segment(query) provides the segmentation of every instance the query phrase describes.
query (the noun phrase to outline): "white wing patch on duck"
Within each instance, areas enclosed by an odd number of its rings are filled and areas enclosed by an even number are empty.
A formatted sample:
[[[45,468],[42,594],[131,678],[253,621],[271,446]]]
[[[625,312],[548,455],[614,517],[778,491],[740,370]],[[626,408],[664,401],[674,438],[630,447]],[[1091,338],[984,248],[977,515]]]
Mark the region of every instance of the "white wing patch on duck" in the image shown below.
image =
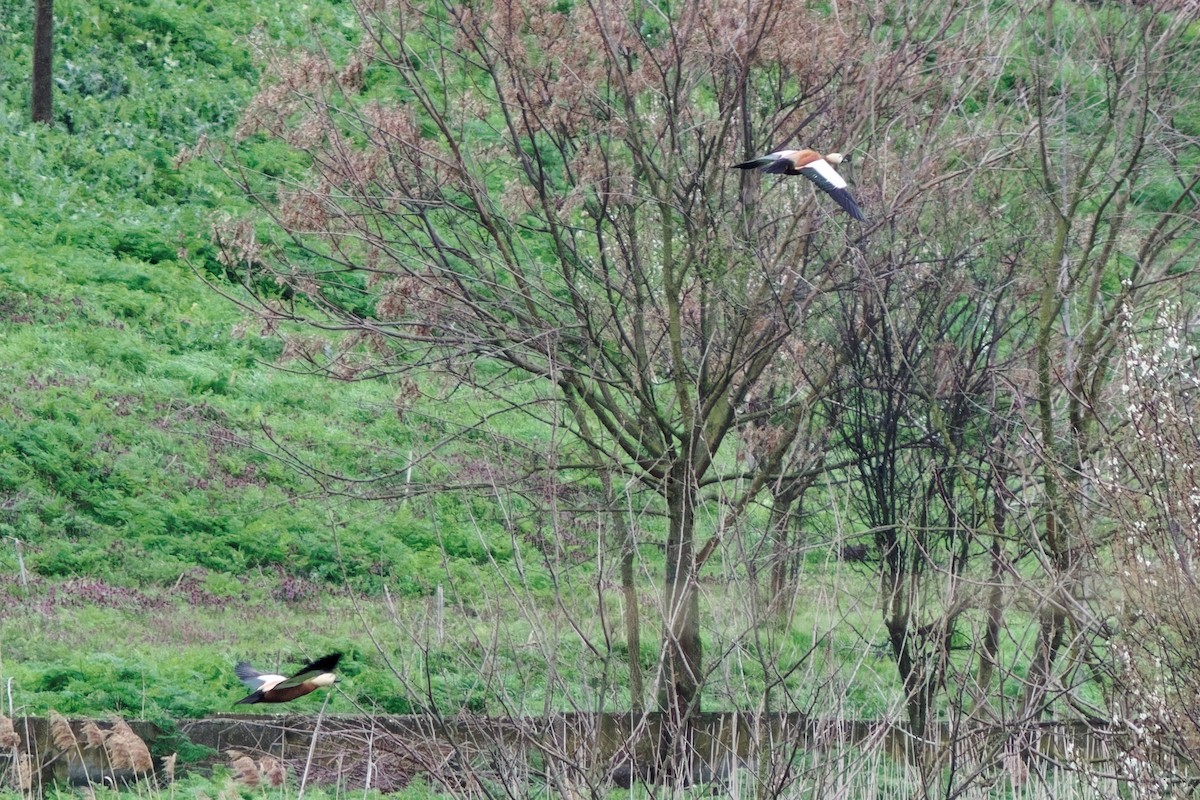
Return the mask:
[[[847,183],[834,167],[845,159],[839,152],[823,156],[815,150],[781,150],[734,165],[737,169],[760,169],[763,173],[794,175],[803,175],[832,197],[840,206],[856,220],[865,221],[865,217],[848,188]]]

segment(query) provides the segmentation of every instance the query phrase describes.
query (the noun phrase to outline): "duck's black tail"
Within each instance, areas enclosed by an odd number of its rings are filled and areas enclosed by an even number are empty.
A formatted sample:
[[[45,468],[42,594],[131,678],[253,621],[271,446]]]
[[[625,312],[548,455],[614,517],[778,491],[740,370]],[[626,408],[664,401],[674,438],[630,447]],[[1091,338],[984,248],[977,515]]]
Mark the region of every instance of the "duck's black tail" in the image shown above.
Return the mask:
[[[742,169],[752,169],[770,164],[778,159],[768,156],[763,156],[750,160],[736,164],[731,168]]]

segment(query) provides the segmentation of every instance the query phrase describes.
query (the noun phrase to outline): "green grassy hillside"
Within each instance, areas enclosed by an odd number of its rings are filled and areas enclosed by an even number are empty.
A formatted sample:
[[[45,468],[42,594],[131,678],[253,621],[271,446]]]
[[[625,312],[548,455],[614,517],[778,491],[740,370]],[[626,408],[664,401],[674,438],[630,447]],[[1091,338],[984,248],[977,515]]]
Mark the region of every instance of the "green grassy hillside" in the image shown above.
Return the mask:
[[[212,220],[244,206],[223,175],[204,158],[178,158],[201,142],[227,143],[240,109],[258,84],[250,40],[262,36],[294,44],[314,30],[348,25],[352,10],[338,3],[94,1],[56,3],[56,124],[50,129],[27,121],[32,15],[27,2],[0,3],[0,285],[0,631],[0,679],[12,679],[18,712],[202,714],[226,708],[240,693],[230,669],[237,656],[288,664],[333,649],[347,650],[349,674],[361,671],[368,642],[345,592],[422,598],[447,583],[453,598],[473,597],[486,575],[503,574],[512,557],[513,540],[485,510],[460,507],[454,498],[368,503],[335,499],[291,462],[317,462],[330,474],[396,473],[414,449],[421,451],[443,435],[415,409],[402,421],[396,412],[396,389],[385,382],[337,383],[290,369],[279,342],[209,284],[232,291],[209,243]],[[355,696],[387,700],[385,673],[367,670]],[[247,157],[264,163],[276,155],[247,145]],[[462,534],[455,521],[469,517],[471,534]],[[451,704],[471,691],[446,693]]]
[[[196,276],[225,282],[208,244],[211,220],[241,203],[218,172],[203,158],[176,167],[176,157],[201,139],[222,141],[257,81],[246,38],[259,31],[294,42],[314,26],[341,26],[350,10],[333,4],[215,3],[59,3],[56,124],[52,130],[27,122],[29,27],[24,3],[3,4],[4,115],[0,119],[0,326],[0,536],[0,568],[7,577],[16,574],[15,540],[21,540],[26,569],[43,577],[98,576],[125,587],[168,586],[194,567],[235,577],[263,571],[378,590],[385,582],[411,593],[427,592],[439,581],[440,556],[425,558],[435,538],[427,523],[398,506],[348,510],[316,497],[316,485],[286,463],[269,440],[284,440],[297,458],[319,461],[330,473],[393,472],[410,449],[423,446],[421,426],[396,418],[393,389],[381,383],[336,384],[282,369],[280,340],[263,337],[255,323]],[[451,557],[475,563],[484,553],[472,544]],[[332,552],[331,525],[344,530],[340,559]]]

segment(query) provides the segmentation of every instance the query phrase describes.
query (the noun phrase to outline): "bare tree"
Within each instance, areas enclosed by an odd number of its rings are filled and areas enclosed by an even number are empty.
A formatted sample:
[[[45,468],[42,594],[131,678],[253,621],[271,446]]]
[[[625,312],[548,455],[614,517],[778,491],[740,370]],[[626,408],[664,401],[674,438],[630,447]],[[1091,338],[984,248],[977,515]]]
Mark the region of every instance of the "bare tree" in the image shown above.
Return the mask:
[[[1026,17],[1030,73],[1027,95],[1037,143],[1028,157],[1031,173],[1040,179],[1027,190],[1038,200],[1028,224],[1051,231],[1028,275],[1037,300],[1034,403],[1029,435],[1037,450],[1027,472],[1040,482],[1039,512],[1031,530],[1044,573],[1038,645],[1030,661],[1026,713],[1040,715],[1055,661],[1071,628],[1083,653],[1095,639],[1099,618],[1088,608],[1080,578],[1088,568],[1084,558],[1104,542],[1095,538],[1087,501],[1099,427],[1106,423],[1105,389],[1110,386],[1123,309],[1145,309],[1171,282],[1189,274],[1196,247],[1196,192],[1200,174],[1181,172],[1176,154],[1188,141],[1173,124],[1175,110],[1188,99],[1198,66],[1193,53],[1182,46],[1178,33],[1200,14],[1195,6],[1160,15],[1150,7],[1113,18],[1092,7],[1072,7],[1081,34],[1066,43],[1053,22],[1060,4],[1051,3]],[[1146,203],[1146,190],[1157,182],[1173,184],[1165,201]]]
[[[1103,435],[1107,463],[1099,473],[1099,498],[1113,514],[1114,575],[1111,614],[1103,621],[1115,657],[1099,666],[1111,676],[1110,711],[1126,757],[1120,767],[1126,777],[1142,785],[1192,784],[1189,774],[1200,760],[1200,684],[1196,665],[1200,662],[1200,592],[1195,563],[1200,550],[1200,497],[1196,492],[1200,434],[1196,416],[1197,396],[1194,297],[1182,293],[1161,302],[1154,316],[1139,320],[1128,308],[1121,316],[1120,350],[1113,363],[1120,382],[1111,399],[1124,410]]]
[[[1110,377],[1121,309],[1129,303],[1140,310],[1186,272],[1195,250],[1197,176],[1178,168],[1178,152],[1190,142],[1170,121],[1198,64],[1179,50],[1178,28],[1192,23],[1195,11],[1159,16],[1149,10],[1112,18],[1095,8],[1070,6],[1082,36],[1062,38],[1053,5],[1024,10],[1025,38],[1007,40],[983,27],[971,43],[987,52],[1000,73],[1024,88],[977,120],[938,117],[980,101],[975,85],[930,104],[924,134],[893,135],[888,143],[907,172],[888,223],[862,252],[866,264],[858,293],[842,293],[837,318],[843,369],[822,407],[838,435],[858,510],[877,541],[885,625],[907,697],[909,722],[919,732],[953,661],[949,648],[959,616],[975,604],[963,586],[990,582],[985,639],[979,643],[979,692],[995,675],[1003,576],[1032,556],[1040,571],[1023,587],[1038,596],[1039,636],[1029,658],[1026,698],[1019,718],[1036,719],[1045,709],[1068,628],[1075,632],[1063,683],[1080,680],[1094,660],[1100,619],[1081,583],[1085,556],[1105,546],[1086,498],[1097,433],[1110,412],[1102,398]],[[1151,184],[1175,180],[1157,209],[1141,201]],[[952,141],[958,170],[939,159]],[[1030,49],[1018,60],[1003,56],[1017,43]],[[992,564],[986,573],[964,571],[974,561]],[[996,126],[992,137],[972,120]],[[1054,237],[1027,234],[1052,229]]]
[[[51,125],[53,121],[53,0],[36,0],[35,7],[31,108],[32,121]]]
[[[305,149],[312,158],[312,177],[291,185],[264,184],[243,171],[244,188],[271,209],[305,257],[282,262],[282,249],[259,250],[243,228],[224,234],[230,262],[274,264],[276,275],[328,315],[322,325],[350,330],[379,355],[375,370],[460,370],[466,360],[487,359],[510,370],[486,388],[512,408],[570,427],[580,445],[575,463],[633,478],[662,497],[666,518],[662,669],[658,703],[678,722],[698,710],[703,672],[697,585],[696,511],[703,485],[725,479],[720,453],[737,425],[737,412],[799,325],[831,266],[806,243],[812,235],[847,243],[842,218],[779,237],[765,256],[742,247],[736,230],[741,177],[728,164],[753,146],[739,140],[745,88],[762,48],[784,46],[789,35],[776,4],[766,3],[737,18],[706,3],[686,3],[671,21],[641,4],[580,6],[566,12],[549,5],[359,7],[366,41],[351,66],[340,70],[320,55],[272,65],[272,81],[246,116],[246,133],[266,129]],[[357,98],[365,67],[389,69],[403,105]],[[531,377],[554,389],[550,405],[530,405],[519,386]],[[780,79],[771,69],[753,84]]]
[[[698,548],[696,513],[705,486],[729,486],[717,494],[741,509],[768,486],[786,486],[785,456],[807,424],[813,388],[770,392],[833,327],[819,321],[862,266],[862,229],[803,181],[781,182],[730,170],[730,164],[779,140],[848,141],[894,113],[889,129],[914,146],[929,147],[941,133],[912,111],[914,99],[932,100],[952,84],[964,95],[978,90],[988,71],[970,58],[955,59],[957,75],[927,67],[930,40],[958,55],[969,5],[921,11],[898,43],[876,44],[865,16],[843,31],[769,1],[735,11],[718,4],[686,1],[666,15],[639,3],[559,7],[549,4],[359,6],[365,41],[349,64],[339,68],[322,53],[271,62],[269,83],[246,114],[242,132],[278,135],[309,154],[312,173],[296,181],[270,180],[241,168],[238,178],[292,237],[286,244],[259,241],[252,226],[236,224],[221,233],[230,265],[269,273],[325,315],[302,320],[348,333],[374,355],[366,374],[442,370],[485,389],[513,409],[569,428],[580,445],[565,461],[635,480],[662,498],[666,521],[660,706],[679,721],[698,709],[703,668],[696,577],[719,537]],[[991,133],[971,146],[979,160],[950,174],[936,175],[939,156],[923,161],[893,200],[870,188],[863,194],[884,216],[984,167],[1003,144]],[[782,419],[745,492],[732,490],[745,473],[726,452],[739,425]],[[363,74],[383,70],[398,104],[362,95]],[[300,319],[292,307],[263,296],[259,310],[278,319]],[[520,387],[531,378],[554,390],[544,403],[530,403]],[[500,376],[483,381],[468,365],[483,359],[502,366]],[[359,375],[345,358],[330,371]],[[832,374],[835,362],[808,373]]]
[[[662,757],[680,762],[705,681],[699,573],[735,530],[751,578],[762,547],[772,551],[773,595],[786,585],[789,528],[821,476],[845,493],[877,556],[880,605],[911,728],[925,732],[942,691],[954,683],[982,710],[1000,673],[1005,586],[1036,560],[1040,634],[1030,661],[1025,716],[1041,714],[1069,626],[1084,653],[1096,641],[1096,619],[1083,612],[1077,559],[1091,544],[1083,510],[1122,308],[1147,301],[1194,253],[1196,182],[1175,157],[1189,140],[1169,122],[1196,68],[1177,35],[1194,17],[1131,11],[1113,27],[1105,9],[1071,7],[1090,26],[1082,43],[1060,39],[1052,23],[1057,4],[997,12],[990,4],[907,2],[888,12],[866,4],[839,5],[828,15],[775,0],[740,5],[690,0],[662,8],[641,3],[356,3],[363,37],[349,59],[263,52],[266,80],[239,133],[279,138],[306,156],[302,173],[262,175],[227,155],[224,164],[276,225],[232,221],[219,230],[223,259],[252,293],[248,303],[276,330],[301,322],[344,338],[291,336],[285,352],[341,379],[395,375],[426,392],[434,383],[488,397],[490,415],[531,417],[555,433],[551,446],[506,439],[493,449],[486,481],[462,474],[459,489],[507,483],[552,506],[574,475],[601,476],[587,503],[619,551],[631,675],[638,675],[637,552],[647,534],[624,504],[633,485],[663,519],[658,705],[676,725]],[[849,175],[870,223],[853,222],[803,180],[730,171],[732,162],[796,141],[862,153]],[[765,497],[770,504],[765,537],[732,523]],[[982,631],[972,660],[953,652],[967,617]],[[1140,203],[1144,187],[1175,180],[1164,208]]]

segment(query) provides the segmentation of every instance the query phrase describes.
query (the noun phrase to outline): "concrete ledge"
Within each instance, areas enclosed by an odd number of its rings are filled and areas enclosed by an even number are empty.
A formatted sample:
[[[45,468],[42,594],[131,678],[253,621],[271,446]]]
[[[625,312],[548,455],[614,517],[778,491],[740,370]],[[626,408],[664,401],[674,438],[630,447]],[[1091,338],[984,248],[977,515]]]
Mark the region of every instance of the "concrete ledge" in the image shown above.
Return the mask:
[[[916,740],[904,726],[870,721],[820,720],[797,714],[706,713],[682,730],[665,730],[663,714],[577,714],[532,718],[493,718],[471,715],[449,717],[269,714],[230,714],[179,722],[176,730],[163,730],[150,722],[128,722],[155,755],[153,774],[138,775],[127,769],[114,769],[103,747],[75,747],[65,751],[54,744],[48,720],[35,717],[13,720],[22,742],[19,748],[39,770],[41,784],[129,783],[139,778],[162,777],[162,760],[180,745],[177,736],[214,751],[212,758],[178,765],[178,770],[205,770],[230,761],[229,750],[257,760],[276,759],[294,775],[307,768],[314,782],[336,782],[348,788],[367,785],[384,790],[401,787],[419,772],[448,787],[479,775],[534,774],[551,783],[570,779],[627,786],[637,782],[662,783],[664,765],[672,765],[672,782],[699,783],[721,780],[739,769],[785,768],[800,751],[822,751],[861,746],[882,751],[899,761],[938,756],[953,747],[957,755],[987,761],[1012,750],[1017,730],[979,725],[959,728],[952,739],[950,726],[940,726],[931,740]],[[1021,731],[1026,750],[1057,754],[1069,749],[1102,757],[1108,734],[1085,724],[1045,723]],[[78,740],[84,742],[83,719],[70,722]],[[11,768],[12,758],[0,752],[0,774]],[[102,729],[112,723],[96,721]]]

